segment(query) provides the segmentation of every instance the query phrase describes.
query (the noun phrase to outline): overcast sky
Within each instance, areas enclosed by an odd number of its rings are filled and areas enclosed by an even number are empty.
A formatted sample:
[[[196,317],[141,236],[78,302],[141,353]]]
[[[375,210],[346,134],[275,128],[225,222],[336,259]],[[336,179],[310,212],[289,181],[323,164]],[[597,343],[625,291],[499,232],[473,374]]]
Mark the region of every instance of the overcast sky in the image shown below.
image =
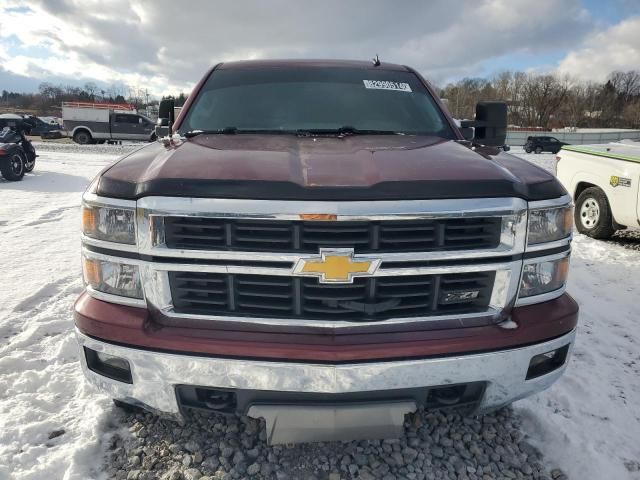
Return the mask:
[[[188,92],[209,66],[222,61],[259,58],[336,58],[369,59],[377,53],[382,60],[411,65],[438,85],[467,76],[488,76],[503,70],[565,71],[579,78],[601,81],[613,70],[640,69],[640,0],[354,0],[156,1],[118,0],[0,0],[0,90],[35,91],[41,81],[80,84],[93,80],[102,87],[122,83],[149,90],[153,94]]]

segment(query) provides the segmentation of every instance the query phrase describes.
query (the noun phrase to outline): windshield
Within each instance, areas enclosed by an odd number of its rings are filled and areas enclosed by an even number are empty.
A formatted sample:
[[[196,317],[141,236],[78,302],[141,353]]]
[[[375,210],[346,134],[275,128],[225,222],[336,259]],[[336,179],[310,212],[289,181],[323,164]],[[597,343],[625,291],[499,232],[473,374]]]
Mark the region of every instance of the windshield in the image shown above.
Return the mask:
[[[434,135],[449,138],[455,138],[450,126],[419,78],[412,72],[335,67],[331,68],[263,68],[219,70],[214,71],[196,98],[179,130],[182,134],[199,130],[218,133],[278,133],[331,132]]]

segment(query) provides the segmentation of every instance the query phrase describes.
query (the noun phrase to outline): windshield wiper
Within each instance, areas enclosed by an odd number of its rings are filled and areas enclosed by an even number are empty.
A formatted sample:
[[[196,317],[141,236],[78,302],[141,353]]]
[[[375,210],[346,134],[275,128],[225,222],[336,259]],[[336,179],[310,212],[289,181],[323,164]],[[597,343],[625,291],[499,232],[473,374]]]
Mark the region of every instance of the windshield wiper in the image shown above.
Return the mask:
[[[277,129],[245,129],[231,126],[218,129],[208,130],[194,129],[183,134],[184,137],[190,138],[205,134],[219,135],[224,134],[294,134],[298,136],[335,135],[343,137],[351,135],[405,135],[405,133],[391,130],[360,129],[350,126],[344,126],[336,128],[304,129],[291,130]]]
[[[225,127],[220,129],[208,130],[195,129],[184,133],[184,137],[189,138],[205,134],[219,135],[224,134],[292,134],[297,132],[293,131],[276,129],[246,129],[235,127]]]
[[[298,129],[296,132],[298,136],[330,135],[346,136],[351,135],[403,135],[406,133],[389,130],[360,129],[350,126],[343,126],[336,128],[308,129]]]

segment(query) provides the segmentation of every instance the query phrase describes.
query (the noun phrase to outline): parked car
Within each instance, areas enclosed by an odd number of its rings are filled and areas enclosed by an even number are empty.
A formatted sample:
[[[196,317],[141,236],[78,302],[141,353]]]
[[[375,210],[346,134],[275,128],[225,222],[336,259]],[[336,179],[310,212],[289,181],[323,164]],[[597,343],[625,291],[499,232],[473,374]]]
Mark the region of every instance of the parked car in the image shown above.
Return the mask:
[[[0,114],[0,130],[16,122],[27,122],[30,126],[29,135],[38,135],[44,138],[60,138],[63,136],[59,126],[47,123],[35,116],[28,115],[24,115],[9,113],[11,114]]]
[[[85,377],[119,402],[179,416],[189,408],[265,419],[268,443],[279,443],[401,436],[405,414],[418,409],[454,408],[475,413],[490,411],[549,387],[564,372],[574,340],[579,306],[565,291],[571,240],[572,200],[553,174],[505,152],[506,103],[479,102],[474,120],[454,124],[431,87],[420,75],[406,66],[347,61],[285,61],[224,62],[208,72],[174,121],[172,100],[161,102],[160,117],[173,126],[173,135],[130,154],[101,173],[83,195],[82,251],[85,289],[76,302],[74,317]]]
[[[29,122],[32,126],[30,133],[30,135],[38,135],[44,139],[53,139],[62,138],[63,136],[60,126],[56,123],[56,124],[49,123],[44,121],[40,118],[36,116],[29,116],[25,117],[25,121]]]
[[[574,146],[564,146],[557,157],[557,173],[558,177],[575,201],[575,223],[578,231],[593,238],[604,239],[611,237],[617,230],[626,229],[636,230],[640,228],[640,198],[639,194],[640,168],[640,142],[619,142],[618,143]]]
[[[568,144],[560,141],[554,137],[546,136],[529,136],[524,146],[524,149],[526,153],[534,152],[538,154],[545,152],[557,153],[563,146]]]
[[[150,141],[155,140],[154,123],[146,117],[137,113],[133,107],[125,105],[73,102],[64,102],[62,108],[64,127],[68,134],[78,144],[102,143],[114,140],[135,140]]]

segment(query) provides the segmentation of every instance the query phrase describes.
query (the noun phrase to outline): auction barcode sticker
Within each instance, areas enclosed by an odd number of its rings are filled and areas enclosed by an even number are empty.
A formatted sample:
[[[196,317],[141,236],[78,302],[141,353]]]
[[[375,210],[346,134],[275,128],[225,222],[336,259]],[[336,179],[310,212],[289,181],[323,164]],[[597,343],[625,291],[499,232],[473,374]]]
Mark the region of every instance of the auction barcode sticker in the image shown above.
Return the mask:
[[[389,81],[375,80],[363,80],[366,89],[377,89],[399,91],[408,92],[412,92],[410,85],[408,83],[400,82]]]

